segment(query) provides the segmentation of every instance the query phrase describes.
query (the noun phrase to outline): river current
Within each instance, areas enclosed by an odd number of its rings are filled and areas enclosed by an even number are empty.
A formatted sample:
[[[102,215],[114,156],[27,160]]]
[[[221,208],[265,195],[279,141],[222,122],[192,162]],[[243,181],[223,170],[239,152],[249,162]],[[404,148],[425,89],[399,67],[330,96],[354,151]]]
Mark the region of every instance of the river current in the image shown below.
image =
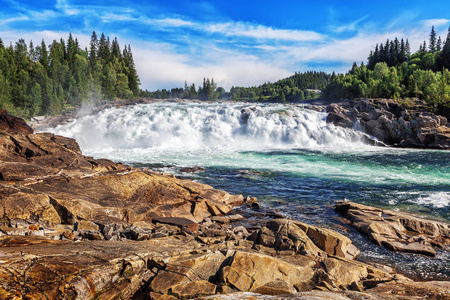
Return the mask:
[[[162,102],[106,109],[94,114],[81,112],[79,117],[69,123],[49,130],[54,133],[75,138],[78,142],[84,154],[137,166],[150,167],[205,183],[234,194],[257,197],[263,210],[275,211],[289,218],[337,230],[350,237],[361,252],[360,260],[385,263],[412,277],[427,279],[450,279],[450,251],[438,249],[437,258],[430,258],[419,255],[393,253],[371,243],[355,230],[341,223],[333,208],[335,201],[346,199],[360,203],[409,212],[450,222],[450,151],[417,150],[376,147],[365,144],[364,134],[355,129],[344,129],[325,122],[327,114],[305,109],[302,105],[207,103],[176,103]],[[198,173],[179,173],[183,168],[196,166],[204,168]]]

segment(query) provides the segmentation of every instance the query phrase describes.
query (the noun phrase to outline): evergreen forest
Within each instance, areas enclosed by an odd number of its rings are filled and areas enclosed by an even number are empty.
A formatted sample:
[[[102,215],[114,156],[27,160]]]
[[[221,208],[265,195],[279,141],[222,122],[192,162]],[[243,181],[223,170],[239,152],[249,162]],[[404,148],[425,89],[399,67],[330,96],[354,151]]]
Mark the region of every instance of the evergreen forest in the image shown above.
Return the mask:
[[[323,92],[323,96],[328,99],[348,99],[364,97],[375,98],[407,99],[416,98],[426,101],[431,106],[450,107],[450,27],[445,41],[442,41],[441,37],[437,37],[433,26],[428,41],[424,41],[417,52],[411,54],[408,40],[388,40],[384,43],[377,44],[369,56],[367,65],[354,63],[350,71],[345,74],[333,75],[330,82]]]
[[[91,37],[89,49],[81,49],[78,40],[70,34],[67,40],[55,40],[47,46],[44,40],[38,45],[34,45],[32,41],[28,44],[21,38],[14,44],[6,46],[0,38],[0,109],[6,109],[11,113],[25,117],[46,114],[56,114],[64,110],[79,106],[86,103],[102,100],[129,99],[140,96],[139,79],[135,66],[130,46],[126,46],[121,49],[117,38],[111,40],[102,33],[99,38],[94,30]]]
[[[0,109],[5,109],[14,114],[25,117],[56,114],[67,109],[104,100],[135,99],[139,97],[154,99],[180,98],[184,99],[249,101],[262,102],[298,102],[320,97],[331,100],[362,98],[386,98],[407,100],[413,98],[424,100],[432,107],[450,107],[450,27],[445,40],[437,36],[433,26],[429,37],[415,53],[411,53],[409,41],[396,38],[376,45],[369,55],[366,63],[354,64],[346,74],[340,74],[311,71],[298,73],[273,83],[268,82],[254,87],[233,87],[228,91],[218,86],[214,79],[204,78],[203,83],[196,88],[194,83],[169,90],[143,91],[139,89],[140,82],[135,66],[130,46],[120,47],[117,38],[111,40],[102,33],[99,38],[93,31],[88,48],[82,49],[77,39],[70,34],[66,42],[63,38],[46,46],[44,39],[40,44],[35,46],[31,40],[28,45],[23,38],[7,47],[0,38]]]
[[[265,102],[295,102],[318,98],[320,95],[321,90],[325,88],[331,79],[331,75],[323,72],[309,71],[302,73],[296,73],[292,76],[278,81],[274,83],[265,83],[259,86],[249,87],[232,87],[228,93],[223,87],[217,87],[214,79],[204,78],[202,85],[196,91],[195,84],[188,85],[186,82],[184,88],[174,88],[169,91],[164,89],[153,92],[144,91],[142,95],[147,98],[160,99],[174,98],[207,100],[211,101],[218,100],[250,101]]]

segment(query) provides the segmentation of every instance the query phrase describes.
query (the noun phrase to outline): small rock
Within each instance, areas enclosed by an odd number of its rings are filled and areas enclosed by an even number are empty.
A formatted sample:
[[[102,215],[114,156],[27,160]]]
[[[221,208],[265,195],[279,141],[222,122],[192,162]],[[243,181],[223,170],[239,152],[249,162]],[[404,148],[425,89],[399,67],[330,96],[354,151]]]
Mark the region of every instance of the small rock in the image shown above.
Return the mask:
[[[214,222],[217,222],[225,224],[226,223],[230,223],[230,218],[227,216],[214,216],[210,219]]]
[[[83,229],[78,231],[80,236],[84,239],[93,240],[100,240],[104,239],[103,235],[98,231],[90,230],[85,230]]]

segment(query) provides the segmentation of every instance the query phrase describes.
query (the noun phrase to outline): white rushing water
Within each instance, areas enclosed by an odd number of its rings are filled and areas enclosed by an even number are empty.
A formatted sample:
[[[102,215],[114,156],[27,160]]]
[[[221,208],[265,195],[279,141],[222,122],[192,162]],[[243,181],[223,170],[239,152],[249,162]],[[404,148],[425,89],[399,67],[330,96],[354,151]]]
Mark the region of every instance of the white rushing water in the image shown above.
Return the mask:
[[[57,127],[52,131],[58,134],[75,138],[84,150],[92,154],[106,152],[112,149],[120,149],[121,154],[131,149],[135,151],[205,151],[212,150],[224,152],[247,151],[254,151],[272,149],[290,149],[295,148],[316,150],[317,149],[359,149],[364,146],[361,133],[325,123],[326,114],[308,110],[298,106],[270,105],[256,106],[237,104],[201,104],[157,103],[106,109],[98,114],[82,116],[67,125]],[[120,154],[119,159],[125,158]]]
[[[169,103],[165,102],[105,109],[96,114],[81,115],[70,123],[51,129],[54,133],[75,138],[81,146],[84,154],[130,163],[162,164],[184,166],[221,166],[291,172],[298,175],[304,175],[341,180],[350,180],[358,182],[371,182],[383,184],[387,181],[401,183],[410,182],[449,183],[449,175],[432,173],[419,168],[406,168],[402,165],[384,165],[382,161],[371,162],[366,160],[366,156],[391,153],[394,157],[412,151],[374,147],[364,144],[364,134],[359,131],[334,126],[325,122],[327,114],[305,109],[304,107],[278,104],[260,105],[225,103]],[[277,155],[260,155],[273,152]]]

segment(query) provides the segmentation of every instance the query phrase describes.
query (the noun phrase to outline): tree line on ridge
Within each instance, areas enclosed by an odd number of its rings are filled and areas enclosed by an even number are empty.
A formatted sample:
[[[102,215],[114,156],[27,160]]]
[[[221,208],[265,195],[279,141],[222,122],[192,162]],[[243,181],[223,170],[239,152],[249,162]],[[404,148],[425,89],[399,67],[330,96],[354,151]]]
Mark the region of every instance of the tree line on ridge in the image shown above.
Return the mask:
[[[101,100],[130,99],[138,97],[140,93],[139,86],[140,82],[135,67],[130,45],[120,48],[117,38],[111,40],[102,33],[99,38],[94,30],[91,37],[89,48],[81,49],[78,40],[70,34],[66,42],[62,37],[59,41],[55,40],[48,46],[43,39],[39,45],[35,46],[31,40],[28,46],[24,39],[20,39],[13,45],[5,46],[0,37],[0,109],[5,109],[17,115],[25,116],[31,116],[43,114],[55,114],[71,107],[76,107],[89,102],[95,102]]]
[[[242,87],[234,86],[228,91],[217,85],[214,79],[204,78],[202,83],[196,88],[195,84],[185,83],[183,87],[153,91],[141,90],[139,77],[136,70],[130,45],[120,48],[117,38],[111,40],[102,33],[100,38],[93,31],[88,48],[82,49],[77,39],[70,34],[67,41],[61,38],[48,45],[43,41],[36,47],[31,40],[28,46],[24,39],[20,39],[13,45],[5,46],[0,37],[0,109],[5,109],[14,114],[26,117],[55,114],[67,109],[104,100],[131,99],[143,98],[160,99],[174,98],[207,100],[211,101],[223,100],[290,103],[321,97],[332,100],[360,98],[386,98],[404,100],[412,98],[422,99],[432,106],[450,107],[450,27],[445,41],[438,37],[433,26],[428,40],[421,44],[417,52],[411,53],[409,41],[396,38],[376,45],[374,50],[370,52],[367,63],[356,64],[345,74],[341,74],[312,71],[298,73],[273,83],[268,82],[255,87]]]

